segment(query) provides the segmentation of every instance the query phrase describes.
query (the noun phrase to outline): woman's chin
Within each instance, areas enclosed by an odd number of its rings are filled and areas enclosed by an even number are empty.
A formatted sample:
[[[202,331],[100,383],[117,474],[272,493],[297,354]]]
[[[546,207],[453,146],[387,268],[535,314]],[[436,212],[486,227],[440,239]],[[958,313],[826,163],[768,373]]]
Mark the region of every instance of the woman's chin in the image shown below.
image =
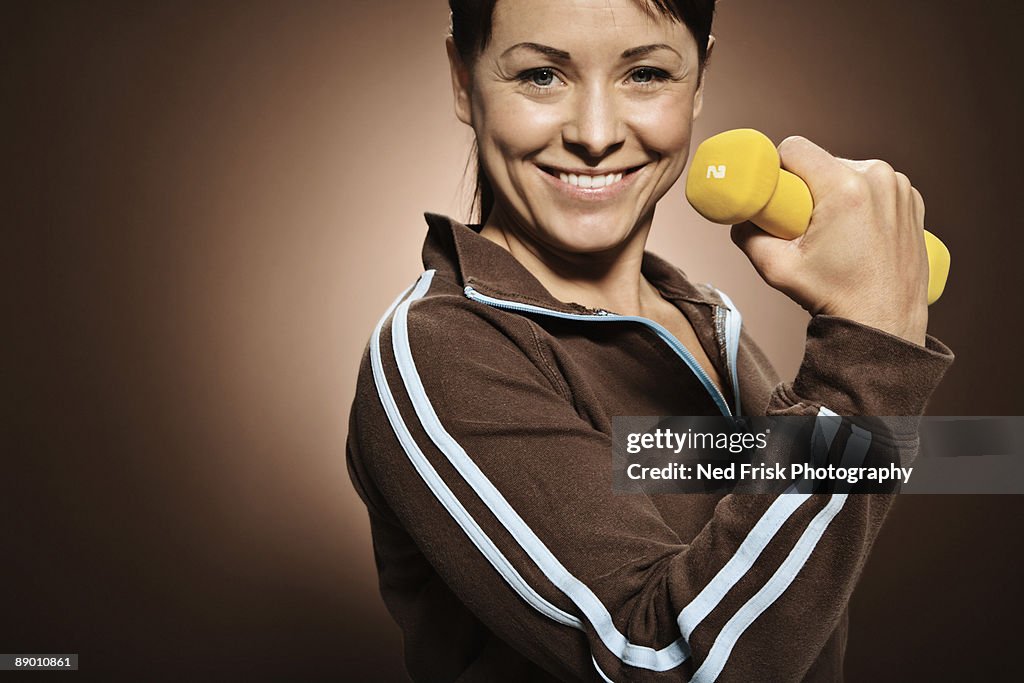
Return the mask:
[[[606,252],[620,249],[636,235],[636,223],[605,217],[591,216],[589,220],[577,217],[562,222],[558,229],[547,233],[557,239],[559,248],[564,251],[582,254],[590,254]]]

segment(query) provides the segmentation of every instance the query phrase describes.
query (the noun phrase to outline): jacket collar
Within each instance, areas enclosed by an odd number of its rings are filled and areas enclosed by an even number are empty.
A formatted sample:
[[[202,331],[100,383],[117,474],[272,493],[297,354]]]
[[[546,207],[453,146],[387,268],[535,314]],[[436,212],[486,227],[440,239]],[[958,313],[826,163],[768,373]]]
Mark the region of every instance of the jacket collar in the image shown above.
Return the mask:
[[[536,305],[566,313],[595,313],[592,309],[573,302],[567,303],[557,299],[517,260],[507,251],[479,234],[481,225],[465,225],[445,216],[427,213],[425,217],[429,227],[422,253],[424,268],[453,273],[464,287],[468,285],[483,294],[506,300]],[[680,270],[654,254],[645,251],[641,267],[643,275],[667,299],[717,306],[724,305],[712,286],[694,286]]]

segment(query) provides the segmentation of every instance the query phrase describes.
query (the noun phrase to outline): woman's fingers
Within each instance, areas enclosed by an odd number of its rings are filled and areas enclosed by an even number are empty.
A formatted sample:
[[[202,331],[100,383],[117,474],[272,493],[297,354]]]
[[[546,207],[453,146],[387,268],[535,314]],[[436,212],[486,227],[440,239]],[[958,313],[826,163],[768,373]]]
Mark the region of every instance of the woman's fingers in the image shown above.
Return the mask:
[[[800,176],[808,186],[816,205],[820,197],[828,194],[844,181],[845,175],[842,161],[806,138],[799,136],[791,136],[782,141],[778,148],[782,168]]]
[[[794,268],[793,259],[794,242],[778,238],[762,230],[750,221],[733,225],[730,233],[733,241],[746,255],[761,277],[772,287],[786,291],[787,274]]]

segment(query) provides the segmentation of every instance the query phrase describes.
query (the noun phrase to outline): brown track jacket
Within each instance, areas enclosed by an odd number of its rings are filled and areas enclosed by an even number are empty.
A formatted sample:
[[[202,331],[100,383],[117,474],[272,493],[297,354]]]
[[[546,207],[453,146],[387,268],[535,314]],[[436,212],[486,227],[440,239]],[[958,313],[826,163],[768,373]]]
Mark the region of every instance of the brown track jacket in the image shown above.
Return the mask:
[[[443,217],[428,214],[429,232],[422,251],[426,273],[389,308],[374,331],[362,361],[351,417],[347,454],[350,478],[368,508],[383,599],[404,632],[406,667],[415,681],[760,681],[841,680],[849,598],[892,498],[879,495],[625,495],[612,492],[611,417],[618,415],[718,415],[741,410],[745,414],[919,415],[953,357],[946,347],[930,336],[926,348],[841,318],[817,316],[809,323],[805,358],[793,383],[780,384],[765,356],[741,329],[739,315],[714,287],[692,285],[677,268],[649,253],[643,261],[643,275],[687,316],[726,387],[721,395],[677,340],[655,324],[556,300],[514,257],[470,228]]]

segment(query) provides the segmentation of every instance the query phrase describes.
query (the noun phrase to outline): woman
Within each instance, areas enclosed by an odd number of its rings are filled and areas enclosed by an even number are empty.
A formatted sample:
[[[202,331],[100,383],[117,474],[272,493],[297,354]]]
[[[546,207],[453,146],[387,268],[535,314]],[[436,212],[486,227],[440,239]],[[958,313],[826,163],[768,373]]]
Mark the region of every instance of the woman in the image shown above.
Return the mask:
[[[922,232],[924,203],[905,177],[881,162],[840,161],[805,139],[789,139],[779,148],[784,166],[806,180],[816,201],[812,224],[803,239],[788,243],[741,224],[732,235],[765,279],[811,312],[804,362],[793,382],[780,385],[767,360],[741,329],[738,313],[717,289],[691,284],[678,269],[644,250],[656,205],[682,173],[702,98],[702,71],[714,44],[710,32],[714,3],[637,0],[451,0],[453,35],[447,40],[457,117],[474,129],[478,148],[481,225],[469,226],[432,215],[423,252],[426,273],[386,311],[367,346],[352,412],[348,453],[350,474],[370,514],[383,597],[405,634],[406,665],[414,680],[839,680],[846,637],[846,605],[891,499],[881,496],[614,495],[609,461],[612,416],[756,414],[919,415],[953,356],[927,333],[926,262]]]

